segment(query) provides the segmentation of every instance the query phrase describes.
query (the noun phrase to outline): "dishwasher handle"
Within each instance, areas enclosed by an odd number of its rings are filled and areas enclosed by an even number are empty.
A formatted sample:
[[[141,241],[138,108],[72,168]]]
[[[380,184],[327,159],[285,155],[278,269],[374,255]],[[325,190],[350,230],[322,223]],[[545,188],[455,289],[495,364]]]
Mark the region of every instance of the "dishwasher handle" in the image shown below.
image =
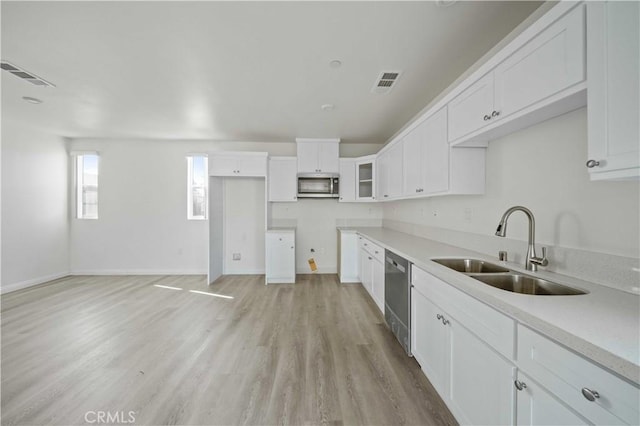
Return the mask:
[[[399,264],[395,261],[389,257],[387,255],[386,260],[387,262],[397,269],[403,273],[407,272],[404,266]]]

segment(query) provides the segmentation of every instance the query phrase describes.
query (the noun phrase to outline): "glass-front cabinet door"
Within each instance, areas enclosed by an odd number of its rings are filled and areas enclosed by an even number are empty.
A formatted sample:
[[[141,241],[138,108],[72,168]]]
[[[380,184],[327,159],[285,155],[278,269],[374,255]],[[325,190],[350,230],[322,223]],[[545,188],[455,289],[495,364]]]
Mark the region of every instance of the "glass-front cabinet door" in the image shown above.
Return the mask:
[[[356,162],[356,201],[371,201],[375,200],[375,156],[366,156],[368,157],[363,157]]]

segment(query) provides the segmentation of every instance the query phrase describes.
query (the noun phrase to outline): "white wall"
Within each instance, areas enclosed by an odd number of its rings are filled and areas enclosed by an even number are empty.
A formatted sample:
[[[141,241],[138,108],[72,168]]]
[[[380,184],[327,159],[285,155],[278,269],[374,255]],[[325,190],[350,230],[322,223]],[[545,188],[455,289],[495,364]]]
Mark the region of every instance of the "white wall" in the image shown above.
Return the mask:
[[[206,273],[207,267],[208,222],[204,221],[187,221],[186,216],[186,180],[187,166],[185,157],[190,153],[203,153],[220,150],[233,151],[261,151],[276,155],[296,155],[295,143],[227,142],[160,140],[129,140],[75,139],[70,142],[70,150],[96,150],[100,152],[99,203],[99,219],[95,221],[71,219],[71,272],[76,273],[177,273],[181,274]],[[245,241],[245,245],[234,249],[233,243],[226,248],[227,255],[241,249],[243,266],[252,271],[264,269],[264,235],[260,235],[261,240]],[[341,145],[341,156],[358,156],[378,151],[379,145],[367,144]],[[244,208],[253,208],[256,201],[243,197],[233,200],[234,195],[226,195],[231,197],[226,215],[243,208],[240,199],[248,203]],[[325,248],[335,271],[336,243]],[[341,218],[357,217],[369,210],[346,210]],[[239,271],[238,262],[229,261],[225,266],[229,273]],[[226,183],[235,187],[226,194],[243,194],[233,183]],[[247,218],[239,226],[254,225],[253,219]],[[299,231],[304,235],[307,226],[302,223]],[[378,217],[382,217],[382,207],[377,207]],[[324,214],[334,214],[331,208]],[[245,189],[255,192],[257,187]]]
[[[311,273],[308,262],[309,258],[314,257],[319,273],[337,273],[337,233],[336,226],[381,226],[383,209],[379,203],[340,203],[334,199],[303,199],[293,203],[271,203],[272,222],[276,224],[288,224],[296,226],[296,273]],[[316,252],[311,252],[312,247]]]
[[[224,178],[224,274],[265,274],[265,178]],[[238,253],[242,256],[240,260],[233,260],[233,253]]]
[[[531,209],[536,217],[536,239],[542,244],[636,258],[640,256],[639,202],[640,186],[638,182],[590,182],[585,164],[587,156],[586,107],[490,142],[487,153],[486,195],[474,196],[450,196],[386,203],[383,210],[385,219],[492,236],[503,212],[510,206],[523,205]],[[522,240],[527,240],[527,223],[524,215],[516,212],[509,220],[507,237]],[[464,212],[470,210],[470,216]]]
[[[4,292],[43,282],[69,274],[69,235],[67,190],[68,184],[68,158],[65,139],[37,131],[25,125],[3,120],[2,127],[2,260],[1,290]]]

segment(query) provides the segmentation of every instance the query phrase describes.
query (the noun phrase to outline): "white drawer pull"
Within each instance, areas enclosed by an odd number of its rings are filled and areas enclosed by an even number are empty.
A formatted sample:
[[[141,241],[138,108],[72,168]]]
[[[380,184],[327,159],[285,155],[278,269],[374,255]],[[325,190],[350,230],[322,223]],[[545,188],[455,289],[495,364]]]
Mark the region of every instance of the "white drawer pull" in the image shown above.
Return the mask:
[[[584,387],[581,391],[584,397],[588,400],[592,402],[601,397],[597,391],[593,391],[588,388]]]

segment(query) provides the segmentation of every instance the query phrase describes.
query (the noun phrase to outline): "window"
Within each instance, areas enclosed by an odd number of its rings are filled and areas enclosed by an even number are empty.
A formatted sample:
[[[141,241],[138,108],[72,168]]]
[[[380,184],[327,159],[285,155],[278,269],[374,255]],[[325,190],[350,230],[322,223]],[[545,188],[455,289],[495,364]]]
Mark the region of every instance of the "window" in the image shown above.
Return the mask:
[[[76,198],[77,218],[82,219],[98,219],[98,162],[99,158],[97,154],[80,154],[76,156]]]
[[[187,190],[188,195],[187,216],[189,220],[203,220],[207,219],[207,210],[208,200],[207,193],[208,171],[208,157],[201,155],[193,155],[187,157],[188,163],[188,186]]]

